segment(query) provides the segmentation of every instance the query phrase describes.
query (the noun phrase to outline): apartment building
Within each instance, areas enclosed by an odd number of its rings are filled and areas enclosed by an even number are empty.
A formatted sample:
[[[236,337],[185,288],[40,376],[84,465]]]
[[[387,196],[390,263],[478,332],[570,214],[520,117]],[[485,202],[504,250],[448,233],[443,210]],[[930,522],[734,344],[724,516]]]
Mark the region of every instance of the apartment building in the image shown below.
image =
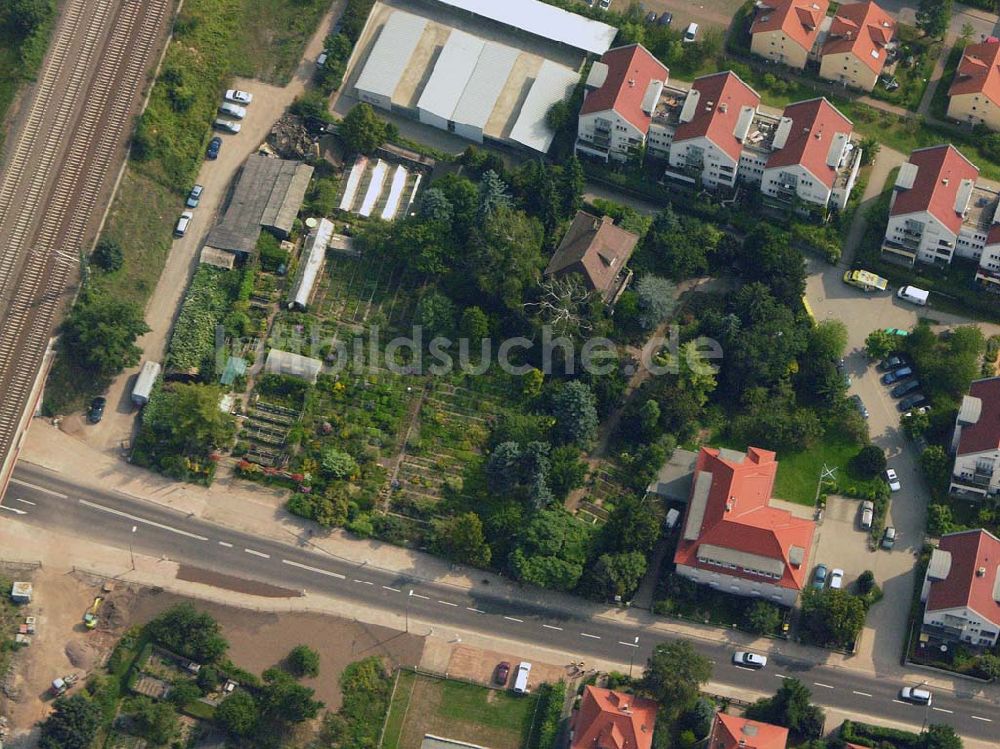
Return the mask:
[[[954,496],[969,499],[981,499],[1000,496],[1000,376],[972,381],[968,395],[964,396],[956,420],[951,449],[955,456],[949,492]]]
[[[798,69],[804,69],[818,37],[829,6],[829,0],[760,0],[756,7],[754,20],[751,26],[751,51],[755,54],[777,63]]]
[[[991,38],[983,43],[968,45],[965,49],[961,60],[948,92],[949,102],[947,114],[950,118],[973,125],[982,124],[993,130],[1000,130],[1000,40]]]
[[[820,66],[819,77],[865,91],[872,91],[877,83],[889,58],[895,47],[896,23],[892,16],[874,2],[845,4],[839,7],[826,33],[819,52]]]

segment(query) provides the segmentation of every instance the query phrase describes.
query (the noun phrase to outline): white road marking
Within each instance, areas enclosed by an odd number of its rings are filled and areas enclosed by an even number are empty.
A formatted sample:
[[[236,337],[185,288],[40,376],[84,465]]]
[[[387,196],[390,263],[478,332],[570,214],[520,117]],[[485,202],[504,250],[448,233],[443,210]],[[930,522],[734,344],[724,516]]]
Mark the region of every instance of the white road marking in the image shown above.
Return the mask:
[[[9,512],[19,515],[24,515],[28,514],[26,511],[0,504],[0,508]]]
[[[476,613],[483,614],[487,613],[484,611],[476,608],[470,607],[466,607],[467,610]]]
[[[341,580],[346,579],[344,575],[334,572],[310,566],[286,559],[282,559],[282,563],[291,566],[320,574],[336,578]]]
[[[987,718],[974,715],[972,715],[971,718],[977,720],[984,722],[993,722],[992,719]]]
[[[11,482],[12,483],[23,485],[63,499],[68,498],[68,495],[60,493],[32,483],[13,478],[12,477]]]
[[[829,689],[834,689],[834,687],[830,685],[818,682],[813,682],[815,686],[816,686]]]
[[[618,644],[625,646],[636,648],[638,648],[638,643],[633,642],[629,642],[619,641]]]
[[[233,548],[233,544],[228,542],[222,541],[218,541],[218,545],[228,548]]]
[[[400,593],[402,591],[399,589],[388,586],[384,585],[381,587],[392,592]]]
[[[354,582],[359,584],[372,585],[373,587],[374,583],[372,582],[359,579],[354,579]]]
[[[583,637],[585,637],[593,639],[601,639],[601,637],[596,635],[581,632],[580,635]]]
[[[905,705],[909,705],[910,703],[895,699],[891,700],[895,703]]]
[[[263,558],[269,559],[271,555],[249,548],[245,548],[244,551],[249,554]]]
[[[545,624],[541,625],[545,628],[557,631],[563,631],[563,628],[557,626]]]
[[[852,690],[852,693],[856,695],[867,697],[869,697],[869,698],[873,696],[872,694],[859,691],[855,690]]]
[[[36,503],[31,501],[19,498],[14,498],[15,501],[25,504],[33,506],[36,506]]]
[[[422,595],[411,591],[410,594],[413,598],[414,597],[426,600],[430,600],[428,596]]]
[[[779,678],[783,679],[790,678],[787,676],[782,674],[776,673],[774,675]]]
[[[932,707],[931,709],[935,711],[936,711],[949,714],[953,714],[955,712],[952,710],[950,710],[938,707]]]
[[[111,508],[85,500],[79,499],[79,503],[92,508],[111,514],[129,519],[135,522],[154,527],[183,536],[197,540],[204,541],[210,540],[208,538],[160,523],[142,518]]]
[[[523,623],[523,620],[518,618],[508,616],[504,616],[503,618],[509,621],[515,622],[518,623]]]
[[[440,600],[436,601],[440,604],[448,606],[457,607],[458,607],[458,604],[446,601]]]

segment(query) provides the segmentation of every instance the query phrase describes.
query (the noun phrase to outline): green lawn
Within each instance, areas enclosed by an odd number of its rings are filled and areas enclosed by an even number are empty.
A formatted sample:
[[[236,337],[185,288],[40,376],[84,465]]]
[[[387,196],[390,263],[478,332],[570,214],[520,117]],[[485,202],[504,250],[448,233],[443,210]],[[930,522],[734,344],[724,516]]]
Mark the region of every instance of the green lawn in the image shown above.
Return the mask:
[[[507,690],[498,690],[456,681],[436,678],[404,671],[399,676],[386,721],[382,749],[418,749],[424,734],[431,734],[499,749],[521,749],[526,742],[534,716],[537,695],[518,696]]]

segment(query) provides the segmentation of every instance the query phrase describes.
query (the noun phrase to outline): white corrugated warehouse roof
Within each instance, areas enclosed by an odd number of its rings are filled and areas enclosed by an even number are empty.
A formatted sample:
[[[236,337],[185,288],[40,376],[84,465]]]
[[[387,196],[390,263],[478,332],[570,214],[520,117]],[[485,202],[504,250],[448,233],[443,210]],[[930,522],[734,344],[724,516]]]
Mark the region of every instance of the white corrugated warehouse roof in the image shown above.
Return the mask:
[[[568,97],[579,80],[578,73],[548,60],[544,60],[532,85],[510,134],[510,139],[520,143],[542,153],[547,153],[554,135],[546,122],[546,114],[554,103]]]
[[[427,19],[396,9],[385,23],[356,84],[357,89],[391,98],[408,63],[422,36],[427,24]]]
[[[474,69],[485,44],[483,39],[453,28],[437,59],[431,76],[421,94],[417,108],[451,121],[453,113]]]
[[[512,27],[601,56],[610,48],[617,33],[616,28],[535,0],[438,0],[443,4],[458,8]]]
[[[485,46],[458,102],[451,119],[459,123],[476,127],[480,129],[484,128],[520,54],[519,50],[498,43],[488,42]]]

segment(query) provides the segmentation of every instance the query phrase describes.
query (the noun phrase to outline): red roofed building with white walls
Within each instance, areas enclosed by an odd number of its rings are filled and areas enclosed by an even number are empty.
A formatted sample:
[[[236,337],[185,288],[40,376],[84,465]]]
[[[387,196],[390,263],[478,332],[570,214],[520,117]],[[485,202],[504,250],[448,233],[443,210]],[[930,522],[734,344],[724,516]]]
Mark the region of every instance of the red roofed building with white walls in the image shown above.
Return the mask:
[[[658,705],[655,701],[626,693],[592,686],[585,686],[578,710],[571,717],[569,749],[651,749],[653,734],[657,717]]]
[[[948,90],[949,100],[947,117],[972,125],[983,124],[993,130],[1000,130],[1000,40],[992,38],[981,43],[966,45],[954,78]]]
[[[751,447],[745,454],[730,450],[702,447],[697,458],[687,510],[674,560],[678,575],[730,594],[763,598],[791,607],[807,583],[807,568],[815,527],[813,520],[796,517],[786,510],[772,507],[770,501],[778,465],[773,452]]]
[[[981,499],[1000,496],[1000,376],[972,381],[968,395],[964,396],[957,416],[952,445],[952,451],[955,456],[950,487],[950,494],[966,499]]]
[[[760,0],[756,6],[754,21],[751,26],[751,51],[755,54],[777,63],[803,70],[816,43],[829,6],[829,0]]]
[[[840,5],[819,51],[820,61],[819,77],[866,91],[873,90],[888,60],[890,52],[895,46],[896,23],[892,16],[875,3],[869,2]]]

